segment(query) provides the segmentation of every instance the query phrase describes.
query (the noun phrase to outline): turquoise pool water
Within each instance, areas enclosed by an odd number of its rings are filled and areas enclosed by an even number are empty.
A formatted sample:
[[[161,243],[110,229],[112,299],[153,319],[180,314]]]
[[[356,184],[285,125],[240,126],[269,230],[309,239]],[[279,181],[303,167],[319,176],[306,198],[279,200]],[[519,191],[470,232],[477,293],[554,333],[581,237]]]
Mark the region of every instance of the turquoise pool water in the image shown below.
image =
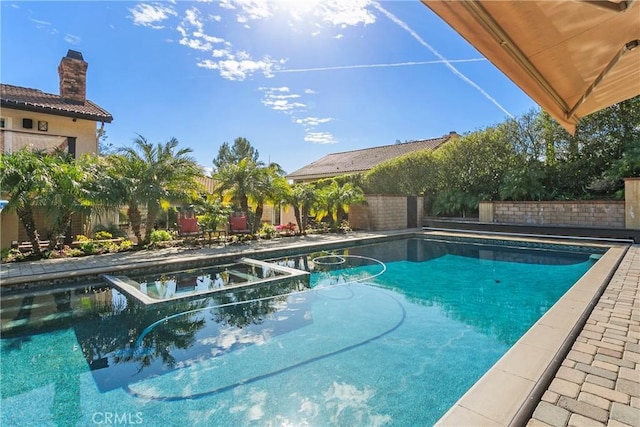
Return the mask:
[[[588,251],[571,252],[438,243],[414,239],[278,259],[271,261],[312,271],[311,283],[275,284],[147,308],[107,287],[96,285],[50,294],[3,296],[2,321],[13,326],[4,329],[1,342],[1,422],[2,426],[91,425],[321,425],[431,425],[512,346],[515,341],[592,265]]]

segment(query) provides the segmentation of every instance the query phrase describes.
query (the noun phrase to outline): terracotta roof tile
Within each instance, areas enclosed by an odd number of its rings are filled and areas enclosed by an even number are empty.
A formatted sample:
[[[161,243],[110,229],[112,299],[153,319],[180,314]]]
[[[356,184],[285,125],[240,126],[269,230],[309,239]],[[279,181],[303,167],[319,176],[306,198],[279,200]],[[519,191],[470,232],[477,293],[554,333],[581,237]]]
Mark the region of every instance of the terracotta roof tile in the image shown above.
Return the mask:
[[[79,103],[65,99],[58,95],[46,93],[36,89],[27,88],[5,84],[0,84],[0,106],[7,108],[11,108],[28,111],[33,111],[105,122],[110,123],[113,119],[111,114],[91,101],[87,100],[83,103]]]
[[[436,149],[451,138],[451,135],[446,135],[442,137],[376,147],[351,151],[329,154],[287,175],[288,178],[297,179],[302,179],[306,177],[312,177],[335,176],[349,173],[353,173],[366,171],[385,161],[392,159],[411,152],[428,149],[432,150]]]

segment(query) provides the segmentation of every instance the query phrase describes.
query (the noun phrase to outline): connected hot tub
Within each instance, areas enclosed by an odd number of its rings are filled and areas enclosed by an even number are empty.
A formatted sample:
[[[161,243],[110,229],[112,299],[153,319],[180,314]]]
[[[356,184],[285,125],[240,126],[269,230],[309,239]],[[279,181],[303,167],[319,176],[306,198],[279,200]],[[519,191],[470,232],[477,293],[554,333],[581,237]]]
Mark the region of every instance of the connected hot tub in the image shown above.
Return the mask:
[[[147,305],[170,301],[203,297],[213,293],[251,286],[298,279],[309,283],[310,273],[286,266],[248,258],[242,258],[233,263],[203,268],[198,268],[160,273],[151,273],[133,277],[118,275],[103,275],[104,279],[112,286],[124,293]]]

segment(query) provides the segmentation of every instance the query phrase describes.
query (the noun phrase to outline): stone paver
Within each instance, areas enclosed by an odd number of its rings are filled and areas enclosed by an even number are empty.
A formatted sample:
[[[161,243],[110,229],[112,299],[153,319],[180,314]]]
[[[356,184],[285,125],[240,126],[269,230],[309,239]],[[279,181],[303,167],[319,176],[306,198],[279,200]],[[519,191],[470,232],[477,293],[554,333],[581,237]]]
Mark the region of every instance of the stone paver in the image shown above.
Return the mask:
[[[543,401],[539,403],[527,425],[533,426],[545,423],[556,426],[640,426],[640,319],[640,245],[633,245],[628,251],[597,304],[550,385]],[[575,398],[575,386],[580,394]],[[575,372],[585,373],[584,378]],[[569,386],[570,381],[574,386]]]

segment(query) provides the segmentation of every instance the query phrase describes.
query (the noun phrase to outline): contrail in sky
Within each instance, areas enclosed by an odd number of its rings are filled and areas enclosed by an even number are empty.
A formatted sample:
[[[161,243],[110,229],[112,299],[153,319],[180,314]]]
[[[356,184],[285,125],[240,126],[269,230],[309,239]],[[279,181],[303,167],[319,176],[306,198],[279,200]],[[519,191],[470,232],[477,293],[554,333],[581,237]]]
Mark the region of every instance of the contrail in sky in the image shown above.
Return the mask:
[[[320,71],[335,70],[348,69],[371,68],[395,67],[434,64],[472,62],[486,61],[486,58],[473,58],[472,59],[444,60],[418,61],[383,64],[372,64],[354,65],[338,66],[320,67],[297,69],[291,69],[273,70],[273,73],[288,73],[305,72]]]
[[[491,102],[495,105],[509,117],[513,118],[515,117],[503,107],[492,97],[478,85],[463,74],[451,64],[454,62],[448,60],[419,36],[419,35],[404,22],[391,13],[389,12],[376,2],[372,2],[372,4],[378,11],[382,13],[395,23],[408,32],[416,40],[430,51],[437,57],[457,76],[475,88]]]

